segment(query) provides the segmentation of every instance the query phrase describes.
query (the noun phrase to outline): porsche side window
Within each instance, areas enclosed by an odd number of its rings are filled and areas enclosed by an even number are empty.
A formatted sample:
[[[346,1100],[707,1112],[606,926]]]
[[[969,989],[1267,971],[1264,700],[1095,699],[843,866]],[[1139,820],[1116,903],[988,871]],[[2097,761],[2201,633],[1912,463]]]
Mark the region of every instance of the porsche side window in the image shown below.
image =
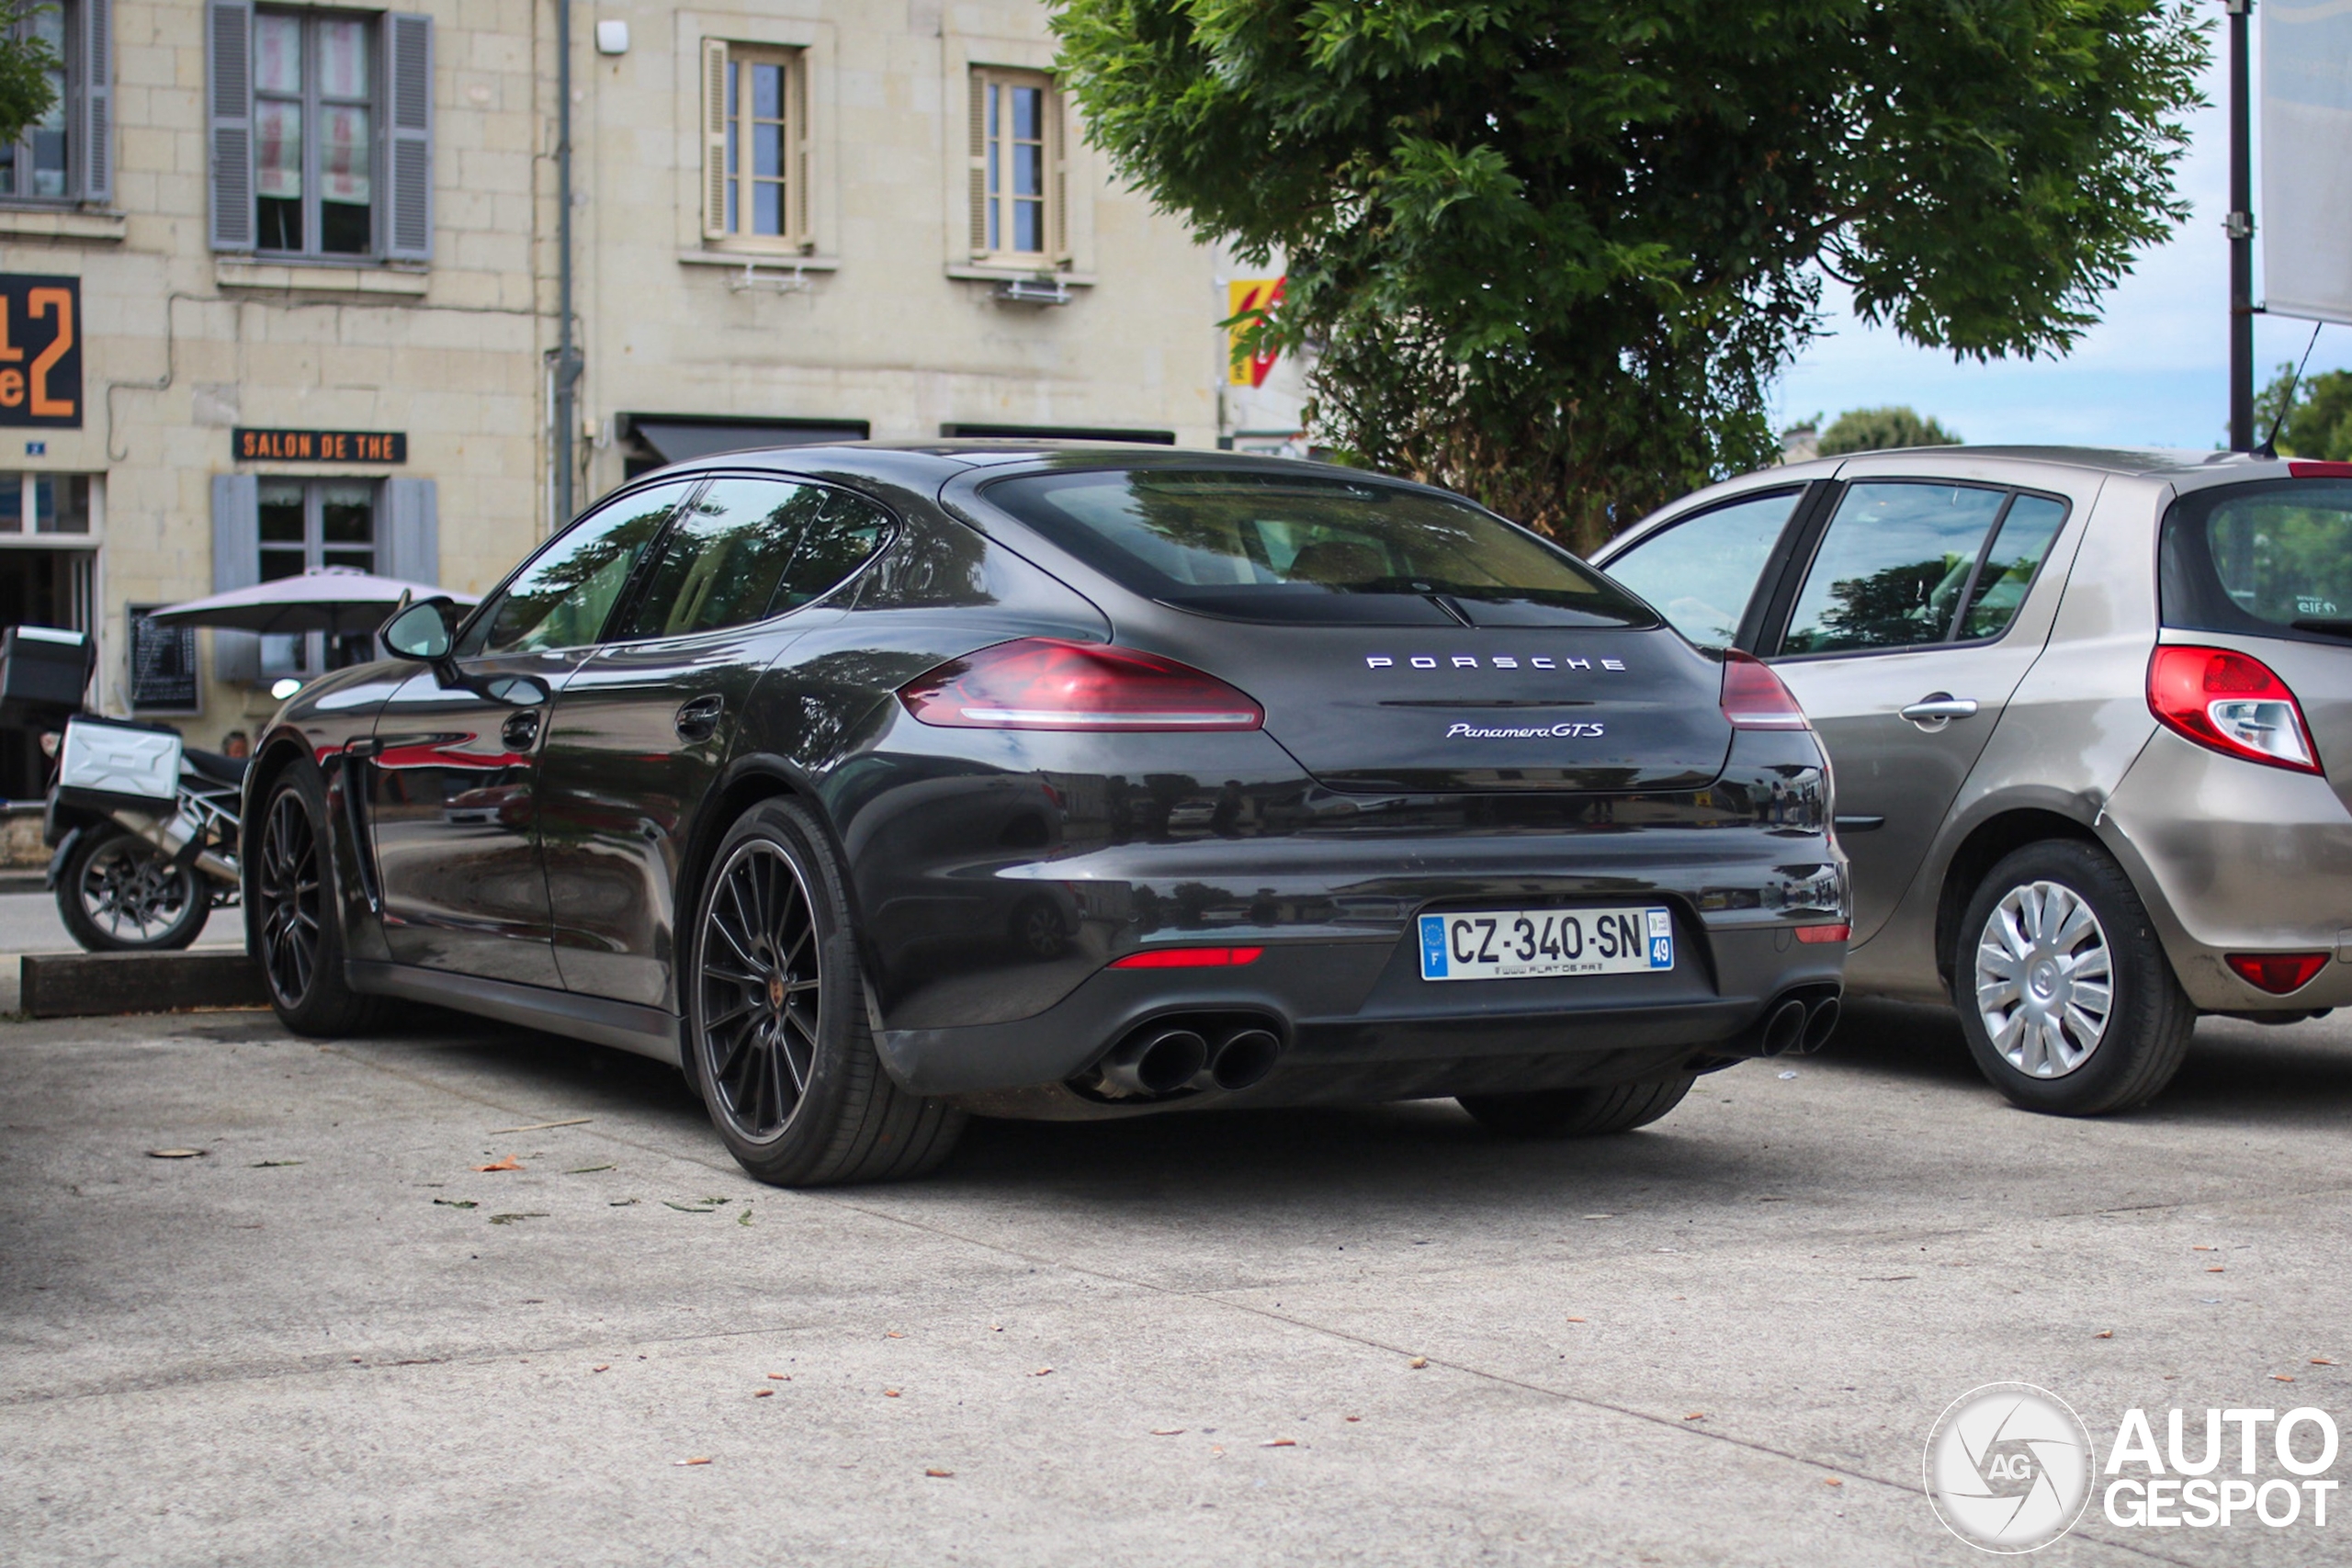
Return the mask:
[[[616,637],[626,639],[684,636],[746,624],[799,607],[831,590],[872,555],[885,530],[888,518],[859,498],[825,487],[773,479],[722,478],[715,481],[681,513],[664,540],[645,590],[628,612]]]
[[[684,479],[635,491],[584,517],[540,551],[475,619],[457,652],[458,657],[578,647],[595,642],[643,552],[675,509],[695,491],[699,479]]]
[[[1673,524],[1632,547],[1603,569],[1611,579],[1646,600],[1690,641],[1704,647],[1727,648],[1736,637],[1738,626],[1803,490],[1794,488],[1732,502]]]
[[[1947,483],[1889,481],[1853,483],[1843,497],[1815,554],[1779,652],[1784,655],[1815,654],[1932,644],[1947,640],[1988,534],[2009,496],[2006,490]]]
[[[832,591],[873,557],[888,535],[890,518],[876,506],[847,492],[835,491],[821,515],[805,529],[771,607],[771,615],[801,606]]]

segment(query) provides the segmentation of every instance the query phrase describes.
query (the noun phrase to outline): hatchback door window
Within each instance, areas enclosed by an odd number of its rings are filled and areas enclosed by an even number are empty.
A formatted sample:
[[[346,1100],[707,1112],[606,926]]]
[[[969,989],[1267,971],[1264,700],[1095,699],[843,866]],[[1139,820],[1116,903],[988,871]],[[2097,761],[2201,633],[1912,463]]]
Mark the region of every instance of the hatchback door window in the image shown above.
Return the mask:
[[[833,587],[871,555],[882,534],[885,520],[870,505],[842,492],[820,486],[770,479],[727,478],[715,480],[679,517],[661,547],[661,555],[617,637],[624,639],[687,636],[754,622],[807,604]]]
[[[1928,482],[1901,481],[1856,483],[1847,491],[1817,549],[1780,650],[1785,656],[1917,646],[1944,641],[1950,635],[1989,533],[2009,495],[2005,490]]]
[[[2175,503],[2164,522],[2161,558],[2163,623],[2172,627],[2274,637],[2339,639],[2352,635],[2352,481],[2321,479],[2194,491]]]
[[[457,651],[458,656],[582,647],[596,641],[644,551],[674,510],[697,487],[698,479],[655,485],[620,498],[581,520],[536,556],[475,619]]]
[[[1650,602],[1688,639],[1703,647],[1727,647],[1734,641],[1743,616],[1803,490],[1790,489],[1739,500],[1669,525],[1611,560],[1604,570],[1611,578]]]

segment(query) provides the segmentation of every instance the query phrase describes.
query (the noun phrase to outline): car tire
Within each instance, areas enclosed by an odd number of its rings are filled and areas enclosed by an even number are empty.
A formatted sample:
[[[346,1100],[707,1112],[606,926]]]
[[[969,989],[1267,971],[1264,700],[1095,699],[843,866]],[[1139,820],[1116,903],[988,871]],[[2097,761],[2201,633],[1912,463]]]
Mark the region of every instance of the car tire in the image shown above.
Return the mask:
[[[119,828],[85,828],[61,869],[56,890],[60,916],[75,942],[89,952],[155,952],[185,949],[196,941],[210,917],[210,886],[190,865],[172,865],[153,844]],[[145,934],[127,935],[109,914],[120,914]]]
[[[288,1030],[309,1037],[334,1038],[365,1032],[380,1016],[381,1001],[350,987],[345,968],[346,950],[323,782],[307,762],[296,762],[271,783],[256,822],[241,837],[248,861],[246,896],[250,947],[260,964],[273,1010]]]
[[[2016,1105],[2037,1111],[2080,1116],[2103,1114],[2140,1106],[2164,1089],[2183,1064],[2198,1011],[2179,985],[2143,903],[2120,867],[2098,847],[2076,840],[2054,840],[2032,843],[2007,856],[1985,876],[1963,913],[1952,962],[1952,994],[1971,1052],[1986,1078]]]
[[[1488,1131],[1521,1139],[1555,1139],[1607,1135],[1631,1131],[1659,1120],[1679,1104],[1695,1082],[1695,1076],[1679,1074],[1667,1077],[1614,1085],[1506,1094],[1458,1096],[1459,1105]]]
[[[816,819],[789,799],[773,798],[749,807],[721,838],[696,898],[683,985],[687,1069],[722,1140],[747,1173],[775,1186],[808,1187],[909,1179],[933,1171],[948,1156],[966,1122],[964,1111],[900,1089],[884,1070],[872,1032],[843,868]]]

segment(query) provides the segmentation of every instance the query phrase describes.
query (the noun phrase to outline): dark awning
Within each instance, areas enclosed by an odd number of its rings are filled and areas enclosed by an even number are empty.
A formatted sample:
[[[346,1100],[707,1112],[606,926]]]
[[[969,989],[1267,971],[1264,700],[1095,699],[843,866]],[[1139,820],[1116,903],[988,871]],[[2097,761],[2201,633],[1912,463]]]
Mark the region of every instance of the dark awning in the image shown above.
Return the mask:
[[[865,421],[771,420],[688,415],[627,414],[622,416],[623,432],[647,446],[663,462],[679,462],[727,452],[866,440],[871,427]]]

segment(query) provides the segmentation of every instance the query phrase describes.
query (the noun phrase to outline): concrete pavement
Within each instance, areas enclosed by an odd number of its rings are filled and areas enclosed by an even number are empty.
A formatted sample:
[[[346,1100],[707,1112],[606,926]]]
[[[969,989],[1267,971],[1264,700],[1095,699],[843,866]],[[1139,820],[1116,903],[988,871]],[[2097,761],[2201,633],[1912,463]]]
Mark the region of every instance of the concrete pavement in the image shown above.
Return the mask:
[[[672,1072],[616,1053],[474,1025],[320,1046],[240,1012],[0,1028],[0,1556],[13,1562],[763,1563],[1967,1563],[1983,1560],[1938,1524],[1919,1493],[1921,1445],[1939,1411],[1978,1383],[2022,1379],[2070,1400],[2104,1453],[2122,1410],[2311,1404],[2352,1418],[2352,1285],[2345,1275],[2352,1031],[2335,1019],[2278,1031],[2209,1020],[2184,1077],[2153,1110],[2098,1122],[2014,1112],[1973,1077],[1947,1017],[1866,1008],[1826,1058],[1733,1069],[1645,1134],[1565,1146],[1496,1142],[1447,1105],[1181,1117],[1109,1126],[980,1124],[945,1172],[924,1184],[789,1195],[741,1177]],[[2151,1530],[2107,1524],[2097,1504],[2042,1563],[2340,1562],[2352,1525]]]

